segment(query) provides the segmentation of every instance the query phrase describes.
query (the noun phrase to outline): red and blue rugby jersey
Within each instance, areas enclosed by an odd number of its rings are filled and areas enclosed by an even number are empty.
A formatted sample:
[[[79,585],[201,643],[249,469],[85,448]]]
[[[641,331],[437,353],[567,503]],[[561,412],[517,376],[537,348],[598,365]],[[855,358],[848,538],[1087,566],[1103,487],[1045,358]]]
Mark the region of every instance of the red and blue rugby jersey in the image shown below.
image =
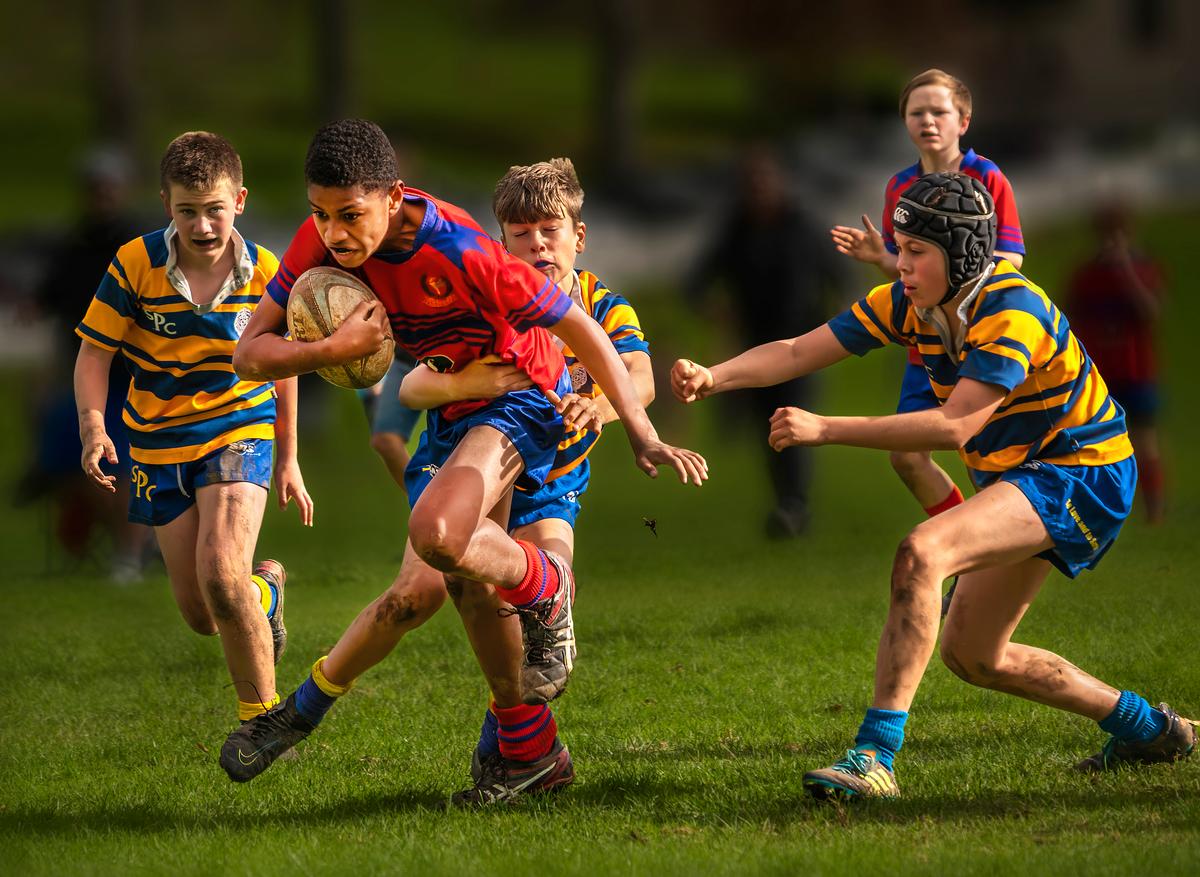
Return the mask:
[[[1001,473],[1033,460],[1064,465],[1106,465],[1132,456],[1122,408],[1110,397],[1105,382],[1071,329],[1066,317],[1042,290],[1016,271],[1009,262],[1000,259],[993,274],[966,307],[964,343],[957,355],[947,349],[935,325],[924,321],[905,294],[901,280],[879,286],[828,324],[844,348],[858,356],[891,342],[918,350],[939,403],[944,403],[961,377],[1001,386],[1006,395],[998,409],[960,451],[976,486],[992,483]]]
[[[1017,209],[1011,185],[995,163],[979,155],[972,149],[968,149],[960,163],[959,171],[982,182],[992,197],[995,206],[997,225],[996,250],[1022,255],[1026,253]],[[899,252],[895,240],[892,216],[900,195],[923,174],[919,162],[897,173],[889,180],[885,190],[885,202],[881,228],[885,248],[895,256]],[[920,364],[920,360],[915,351],[909,350],[909,363]]]
[[[541,390],[554,390],[565,366],[562,354],[545,328],[558,323],[571,307],[571,300],[546,276],[507,252],[500,243],[490,238],[464,210],[414,189],[407,189],[405,200],[423,202],[427,209],[410,251],[392,253],[377,252],[359,267],[350,271],[373,290],[387,310],[396,343],[414,358],[438,372],[457,372],[470,362],[488,355],[497,355],[523,369]],[[297,276],[320,264],[338,267],[310,216],[297,232],[266,292],[284,308]],[[440,409],[447,419],[456,419],[488,404],[488,400],[457,401]]]

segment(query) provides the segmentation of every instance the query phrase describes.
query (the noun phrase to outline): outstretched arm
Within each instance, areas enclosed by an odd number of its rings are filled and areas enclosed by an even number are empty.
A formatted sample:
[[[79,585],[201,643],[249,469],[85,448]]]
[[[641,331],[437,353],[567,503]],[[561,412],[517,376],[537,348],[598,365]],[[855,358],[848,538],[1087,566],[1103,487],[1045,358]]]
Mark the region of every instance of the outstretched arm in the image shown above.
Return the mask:
[[[115,492],[116,476],[104,473],[99,464],[102,458],[110,464],[116,464],[118,460],[114,444],[106,431],[104,419],[108,388],[108,378],[114,352],[83,341],[80,346],[74,373],[74,386],[82,448],[81,466],[88,477],[100,487],[110,492]]]
[[[838,251],[859,261],[876,265],[885,276],[893,280],[899,278],[896,255],[887,250],[880,232],[873,224],[867,215],[862,214],[863,230],[850,226],[834,226],[830,231],[833,242]]]
[[[305,487],[298,461],[297,421],[298,389],[296,377],[275,381],[277,400],[275,427],[275,452],[274,477],[279,507],[285,509],[289,501],[294,499],[303,524],[311,527],[313,523],[313,502]]]
[[[1003,387],[963,377],[943,406],[923,411],[873,417],[823,417],[799,408],[781,408],[772,416],[769,442],[776,451],[795,445],[813,445],[836,444],[897,451],[957,450],[979,433],[1008,393]]]
[[[672,389],[677,398],[686,404],[697,401],[715,393],[751,387],[772,386],[822,369],[850,355],[826,323],[801,336],[767,343],[751,349],[730,360],[710,368],[682,359],[676,362],[672,370]]]
[[[661,464],[671,465],[684,483],[701,484],[707,477],[707,464],[701,456],[685,449],[675,448],[660,441],[644,409],[628,371],[604,330],[595,320],[578,308],[572,307],[550,330],[562,339],[599,384],[625,427],[639,467],[653,478],[657,475],[657,466]]]

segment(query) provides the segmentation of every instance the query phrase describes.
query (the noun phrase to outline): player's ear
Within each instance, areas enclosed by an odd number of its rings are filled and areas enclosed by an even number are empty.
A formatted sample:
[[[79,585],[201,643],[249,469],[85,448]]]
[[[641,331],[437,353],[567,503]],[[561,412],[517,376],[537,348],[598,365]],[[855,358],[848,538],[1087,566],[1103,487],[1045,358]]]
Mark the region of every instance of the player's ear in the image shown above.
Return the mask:
[[[235,195],[234,204],[234,215],[241,215],[245,208],[248,191],[244,186],[238,189]]]
[[[960,137],[966,133],[969,127],[971,120],[971,116],[969,113],[962,116],[959,131],[958,133]]]
[[[576,254],[584,252],[586,245],[586,223],[580,222],[576,224],[575,233],[576,235],[575,250]]]
[[[388,210],[389,216],[393,216],[403,207],[404,185],[402,180],[397,180],[391,187],[387,193],[388,201]]]

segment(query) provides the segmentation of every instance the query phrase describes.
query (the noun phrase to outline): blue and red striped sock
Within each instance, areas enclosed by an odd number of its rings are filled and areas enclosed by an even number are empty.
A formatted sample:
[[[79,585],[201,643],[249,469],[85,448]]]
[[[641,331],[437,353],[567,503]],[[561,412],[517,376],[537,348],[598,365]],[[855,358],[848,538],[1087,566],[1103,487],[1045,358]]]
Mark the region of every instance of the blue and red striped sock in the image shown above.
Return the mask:
[[[553,714],[545,704],[535,706],[522,704],[511,708],[492,707],[498,723],[498,741],[500,753],[508,760],[528,762],[536,760],[546,755],[552,747],[557,734],[557,727]]]
[[[527,541],[515,540],[525,553],[527,562],[527,569],[523,578],[515,587],[501,590],[502,597],[514,606],[521,608],[528,606],[541,599],[553,596],[558,590],[559,582],[557,570],[542,550]]]

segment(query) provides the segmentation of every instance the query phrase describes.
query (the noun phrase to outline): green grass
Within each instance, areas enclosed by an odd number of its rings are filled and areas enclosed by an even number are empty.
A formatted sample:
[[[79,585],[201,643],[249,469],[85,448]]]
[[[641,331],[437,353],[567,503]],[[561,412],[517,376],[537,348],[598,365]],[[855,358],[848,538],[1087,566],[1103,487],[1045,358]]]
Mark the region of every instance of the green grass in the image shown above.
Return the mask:
[[[1200,859],[1200,761],[1092,778],[1074,774],[1069,765],[1103,741],[1094,724],[1006,696],[967,687],[934,662],[918,695],[898,768],[904,799],[831,808],[810,804],[798,788],[802,771],[831,762],[849,744],[869,697],[874,650],[884,617],[891,552],[919,513],[879,453],[831,448],[819,450],[812,531],[791,545],[767,544],[758,534],[767,499],[757,433],[719,431],[711,407],[684,416],[666,398],[655,405],[673,438],[684,435],[710,457],[713,481],[698,493],[662,478],[652,485],[633,469],[618,429],[596,451],[597,480],[585,500],[578,550],[580,664],[557,713],[580,779],[558,798],[482,814],[444,813],[439,804],[463,784],[486,694],[454,612],[448,607],[367,676],[291,760],[246,786],[232,785],[215,763],[234,716],[218,641],[189,634],[160,574],[132,588],[114,588],[87,567],[65,575],[43,571],[41,517],[7,515],[8,573],[0,606],[0,637],[6,662],[0,718],[0,836],[5,873],[532,873],[819,873],[926,872],[1185,873]],[[1020,640],[1053,649],[1104,679],[1169,701],[1186,714],[1200,714],[1200,677],[1195,673],[1197,472],[1179,458],[1171,517],[1165,527],[1148,528],[1136,516],[1098,570],[1072,583],[1054,575],[1019,630]],[[404,534],[404,506],[369,453],[353,396],[333,395],[331,427],[305,435],[301,460],[317,504],[317,528],[304,532],[291,513],[269,512],[259,548],[288,563],[290,647],[278,675],[288,691],[394,573]],[[894,352],[846,362],[827,377],[823,411],[881,411],[891,404],[901,359]],[[1172,403],[1165,430],[1181,452],[1196,393],[1181,365],[1169,383]],[[1200,308],[1180,294],[1166,328],[1169,354],[1187,363],[1187,327]],[[1065,234],[1062,252],[1040,249],[1038,280],[1059,274],[1077,239]],[[660,361],[699,341],[686,324],[674,324],[657,350]],[[1150,226],[1152,234],[1190,240],[1196,218],[1166,217]],[[6,474],[24,452],[19,432],[0,432]],[[658,301],[645,308],[662,326],[670,312]],[[658,519],[657,539],[642,525],[642,516]]]

